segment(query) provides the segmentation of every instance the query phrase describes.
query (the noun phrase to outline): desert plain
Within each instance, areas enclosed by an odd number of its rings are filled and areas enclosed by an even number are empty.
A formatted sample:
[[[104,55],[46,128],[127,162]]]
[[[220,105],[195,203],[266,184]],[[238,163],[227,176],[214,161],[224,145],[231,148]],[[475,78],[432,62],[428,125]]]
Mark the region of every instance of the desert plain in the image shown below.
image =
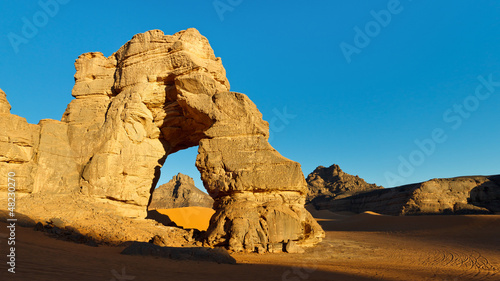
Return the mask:
[[[291,280],[427,280],[451,281],[472,280],[500,280],[500,239],[498,235],[500,228],[500,215],[426,216],[389,216],[368,212],[358,214],[310,210],[326,232],[326,237],[318,246],[306,249],[304,254],[280,253],[276,254],[232,253],[237,263],[233,265],[202,261],[176,260],[146,256],[131,256],[119,254],[126,247],[101,245],[96,247],[55,239],[41,232],[33,231],[32,227],[17,227],[17,274],[6,276],[7,266],[3,262],[0,269],[2,280]],[[206,225],[211,210],[207,208],[205,218],[190,222],[202,227]],[[7,236],[3,233],[0,239],[1,245],[6,245]],[[6,222],[1,222],[1,230],[6,229]],[[170,214],[188,207],[175,210],[167,210]]]

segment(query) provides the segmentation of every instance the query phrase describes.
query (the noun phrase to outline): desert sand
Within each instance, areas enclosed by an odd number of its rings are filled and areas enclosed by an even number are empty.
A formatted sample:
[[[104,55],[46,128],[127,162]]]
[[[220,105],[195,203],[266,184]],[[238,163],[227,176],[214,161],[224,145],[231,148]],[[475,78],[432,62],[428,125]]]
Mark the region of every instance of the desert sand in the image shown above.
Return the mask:
[[[165,215],[178,226],[182,226],[182,227],[187,229],[191,228],[195,228],[199,230],[207,230],[211,216],[216,212],[211,208],[192,206],[194,207],[188,207],[165,209],[159,209],[157,210],[160,214]]]
[[[55,239],[26,227],[17,227],[16,232],[16,249],[17,257],[16,274],[8,274],[5,262],[0,263],[0,280],[219,280],[426,280],[452,281],[473,280],[500,280],[500,215],[430,216],[385,216],[370,212],[358,214],[310,210],[326,232],[326,238],[316,247],[307,249],[305,254],[256,254],[232,253],[238,264],[231,265],[208,262],[183,261],[141,256],[127,256],[119,254],[125,247],[98,246],[94,247]],[[0,223],[1,234],[2,256],[6,245],[6,223]],[[191,222],[205,227],[207,222],[198,219]],[[181,209],[165,211],[174,217]],[[210,211],[197,208],[196,212],[206,211],[205,219]]]

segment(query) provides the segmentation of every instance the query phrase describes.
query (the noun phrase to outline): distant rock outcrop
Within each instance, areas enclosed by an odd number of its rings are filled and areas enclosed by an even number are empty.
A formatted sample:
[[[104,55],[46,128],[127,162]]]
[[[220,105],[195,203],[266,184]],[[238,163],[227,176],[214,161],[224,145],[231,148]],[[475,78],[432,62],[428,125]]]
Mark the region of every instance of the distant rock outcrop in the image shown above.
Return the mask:
[[[48,210],[41,204],[26,204],[40,198],[51,198],[54,194],[83,197],[104,204],[109,211],[117,215],[132,218],[145,218],[151,194],[159,178],[161,168],[168,155],[189,147],[199,146],[196,164],[209,195],[215,200],[214,207],[216,212],[207,231],[207,242],[211,245],[223,245],[235,251],[268,251],[281,248],[291,240],[299,246],[309,246],[321,241],[325,233],[304,206],[307,188],[300,164],[283,157],[269,143],[269,126],[253,102],[244,94],[230,91],[230,86],[220,58],[216,57],[207,39],[195,29],[191,28],[171,35],[165,35],[161,30],[152,30],[135,36],[109,57],[97,52],[83,54],[75,61],[76,75],[72,94],[75,98],[69,104],[61,120],[41,120],[38,125],[28,124],[25,119],[9,113],[9,107],[4,94],[0,95],[0,174],[4,176],[15,170],[17,187],[16,199],[26,198],[27,202],[17,204],[17,211],[34,216],[53,217],[60,210]],[[6,201],[8,192],[7,179],[0,180],[0,199]],[[68,209],[72,199],[59,208]],[[76,210],[70,216],[80,216]],[[39,207],[30,210],[27,205]]]
[[[494,176],[472,176],[442,179],[433,179],[425,182],[392,188],[377,190],[361,193],[341,199],[317,202],[316,206],[320,209],[327,209],[333,211],[348,211],[360,213],[367,211],[372,211],[383,214],[394,215],[450,214],[485,214],[489,213],[500,212],[500,175]]]
[[[214,200],[207,194],[203,192],[196,187],[192,178],[186,175],[180,173],[175,176],[167,183],[160,186],[153,191],[151,202],[148,207],[148,210],[176,208],[196,206],[212,208]]]
[[[327,168],[322,166],[317,167],[313,172],[309,174],[306,180],[308,184],[309,189],[306,202],[310,203],[317,207],[321,205],[324,202],[328,202],[337,199],[343,198],[364,192],[384,188],[373,184],[369,184],[360,177],[348,174],[342,171],[338,165],[333,164],[333,165]]]

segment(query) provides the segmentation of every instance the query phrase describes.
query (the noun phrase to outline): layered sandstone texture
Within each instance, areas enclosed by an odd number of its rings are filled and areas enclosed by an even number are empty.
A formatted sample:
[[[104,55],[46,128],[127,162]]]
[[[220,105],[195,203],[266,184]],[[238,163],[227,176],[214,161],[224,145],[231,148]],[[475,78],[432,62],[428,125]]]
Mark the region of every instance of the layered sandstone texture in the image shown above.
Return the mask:
[[[320,206],[322,203],[351,196],[356,194],[373,190],[381,189],[384,187],[368,183],[363,179],[358,176],[351,175],[342,171],[338,165],[334,164],[329,167],[318,166],[313,172],[309,174],[306,180],[308,187],[307,203],[311,204],[315,206]]]
[[[162,185],[155,189],[152,195],[151,202],[148,207],[148,210],[164,209],[188,207],[197,206],[201,207],[212,208],[214,200],[207,194],[203,192],[196,187],[193,179],[186,175],[180,173],[175,176],[167,183]]]
[[[325,200],[318,202],[315,206],[320,209],[328,209],[332,211],[349,211],[358,213],[368,211],[372,211],[383,214],[394,215],[415,215],[438,214],[488,214],[500,212],[500,175],[494,176],[473,176],[439,179],[433,179],[425,182],[386,189],[369,191],[340,199],[327,201]]]
[[[169,154],[193,146],[200,146],[196,162],[206,189],[214,200],[215,215],[207,232],[207,240],[210,245],[223,245],[237,251],[280,251],[289,241],[306,247],[321,240],[324,232],[304,207],[307,186],[299,164],[282,156],[268,143],[269,129],[255,105],[246,95],[229,91],[230,87],[220,58],[216,57],[206,38],[193,28],[168,36],[158,29],[136,35],[109,58],[100,53],[85,53],[76,60],[75,84],[71,95],[75,97],[68,106],[61,121],[43,120],[37,125],[28,124],[24,118],[9,114],[9,105],[2,91],[0,95],[0,122],[4,129],[0,133],[0,172],[4,175],[14,170],[19,183],[19,197],[35,198],[32,194],[76,194],[106,204],[107,208],[122,216],[144,218],[151,194],[159,178],[160,169]],[[1,195],[6,198],[7,180],[0,182]],[[36,215],[36,209],[23,208],[21,204],[18,211]]]

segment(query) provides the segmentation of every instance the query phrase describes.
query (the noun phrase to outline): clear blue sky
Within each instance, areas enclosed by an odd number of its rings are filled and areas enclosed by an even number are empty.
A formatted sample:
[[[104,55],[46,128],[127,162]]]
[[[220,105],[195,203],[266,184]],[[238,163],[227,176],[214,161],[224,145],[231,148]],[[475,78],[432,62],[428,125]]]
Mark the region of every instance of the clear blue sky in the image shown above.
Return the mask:
[[[193,26],[208,38],[217,56],[222,58],[232,90],[245,93],[255,102],[267,121],[273,121],[271,144],[284,156],[301,163],[306,176],[318,165],[328,166],[335,163],[348,173],[356,174],[371,182],[388,187],[440,177],[500,173],[500,1],[433,1],[429,0],[373,1],[260,1],[252,0],[190,1],[61,1],[58,11],[46,11],[35,1],[2,1],[0,12],[1,34],[0,87],[6,92],[14,113],[26,117],[31,124],[45,118],[60,119],[72,96],[74,61],[81,53],[99,51],[109,56],[134,35],[152,29],[161,29],[168,35]],[[169,157],[164,168],[161,183],[168,181],[174,174],[181,172],[194,177],[200,188],[199,174],[194,166],[196,147]],[[22,33],[26,21],[39,25],[35,31]],[[279,118],[285,110],[289,116],[283,120]],[[480,82],[479,75],[492,83]],[[9,41],[18,39],[14,45]]]

